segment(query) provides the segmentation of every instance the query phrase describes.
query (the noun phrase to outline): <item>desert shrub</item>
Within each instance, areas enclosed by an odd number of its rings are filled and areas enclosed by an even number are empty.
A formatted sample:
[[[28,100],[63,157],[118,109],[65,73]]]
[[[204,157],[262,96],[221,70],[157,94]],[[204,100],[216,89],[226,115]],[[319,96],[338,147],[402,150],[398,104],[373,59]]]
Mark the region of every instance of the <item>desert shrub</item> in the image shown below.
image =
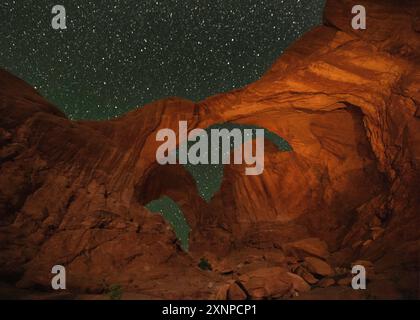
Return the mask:
[[[111,300],[120,300],[122,296],[123,292],[122,288],[120,285],[114,284],[115,285],[111,285],[108,289],[108,295]]]
[[[211,265],[207,259],[205,258],[201,258],[199,263],[198,266],[200,269],[205,270],[211,271],[212,269]]]

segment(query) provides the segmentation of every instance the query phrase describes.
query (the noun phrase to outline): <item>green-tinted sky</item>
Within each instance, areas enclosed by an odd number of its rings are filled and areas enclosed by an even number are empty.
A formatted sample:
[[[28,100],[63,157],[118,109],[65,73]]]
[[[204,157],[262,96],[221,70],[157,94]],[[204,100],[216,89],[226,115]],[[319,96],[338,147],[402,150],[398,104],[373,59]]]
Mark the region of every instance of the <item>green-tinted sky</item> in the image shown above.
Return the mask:
[[[150,202],[146,207],[152,212],[161,214],[172,226],[177,237],[180,241],[181,246],[184,250],[188,250],[188,242],[189,238],[190,228],[185,218],[181,209],[176,202],[171,199],[167,197],[163,197]]]
[[[1,0],[0,5],[0,65],[38,88],[40,92],[73,118],[103,119],[113,117],[141,105],[168,96],[178,96],[188,98],[196,101],[217,93],[240,87],[255,80],[268,68],[287,46],[307,30],[321,22],[324,0],[117,0],[61,0]],[[57,4],[65,5],[67,15],[67,30],[57,31],[51,27],[52,7]]]

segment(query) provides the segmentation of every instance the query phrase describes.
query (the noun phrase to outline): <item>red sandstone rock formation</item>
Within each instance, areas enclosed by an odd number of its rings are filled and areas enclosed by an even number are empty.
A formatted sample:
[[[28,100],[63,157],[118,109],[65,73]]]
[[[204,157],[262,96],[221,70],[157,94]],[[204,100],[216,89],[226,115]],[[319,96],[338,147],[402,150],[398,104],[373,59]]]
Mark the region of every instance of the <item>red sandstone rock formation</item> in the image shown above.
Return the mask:
[[[0,71],[0,272],[2,280],[23,288],[49,288],[52,265],[63,264],[67,268],[69,288],[75,292],[101,292],[108,284],[119,283],[127,291],[160,298],[263,298],[302,297],[313,298],[420,297],[420,202],[418,186],[420,182],[420,6],[413,1],[356,1],[367,6],[368,30],[351,30],[351,10],[354,0],[327,1],[324,24],[309,32],[290,47],[260,80],[242,89],[196,103],[176,98],[160,101],[133,111],[116,120],[96,122],[70,120],[25,83],[4,71]],[[177,130],[179,120],[187,120],[192,129],[228,121],[262,126],[287,139],[294,152],[280,153],[270,143],[266,142],[265,171],[261,176],[245,176],[242,166],[226,166],[222,189],[207,204],[199,197],[193,179],[181,166],[159,166],[155,161],[157,130],[168,127]],[[182,252],[166,221],[143,208],[146,203],[166,194],[180,204],[192,229],[189,253]],[[367,292],[355,292],[349,288],[350,266],[360,258],[369,264],[369,286]],[[212,263],[213,271],[202,271],[195,265],[203,255]]]

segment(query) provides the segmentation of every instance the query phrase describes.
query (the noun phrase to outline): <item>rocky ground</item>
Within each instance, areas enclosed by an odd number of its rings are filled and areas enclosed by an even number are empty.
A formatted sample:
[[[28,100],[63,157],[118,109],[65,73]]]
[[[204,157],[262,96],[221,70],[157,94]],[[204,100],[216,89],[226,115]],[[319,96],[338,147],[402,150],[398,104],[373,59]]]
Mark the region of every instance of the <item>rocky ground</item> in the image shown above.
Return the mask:
[[[327,1],[323,25],[309,32],[289,48],[260,80],[240,90],[215,96],[197,103],[177,98],[158,101],[110,121],[72,121],[23,81],[4,71],[0,71],[0,280],[0,296],[12,298],[107,298],[111,285],[119,284],[123,298],[154,299],[360,299],[420,297],[420,201],[418,187],[420,179],[420,5],[412,1],[356,1],[366,6],[368,14],[368,30],[351,30],[351,7],[357,2],[349,0]],[[293,152],[280,152],[267,140],[265,151],[265,172],[260,176],[244,176],[244,167],[227,164],[221,190],[207,203],[199,196],[194,180],[182,167],[157,165],[155,133],[162,128],[178,129],[178,120],[187,120],[191,128],[206,128],[213,124],[227,122],[256,125],[266,128],[287,140],[293,148]],[[143,205],[164,195],[171,197],[180,205],[192,230],[189,253],[184,252],[169,225],[158,215],[150,213]],[[63,264],[67,270],[68,292],[57,294],[50,292],[51,266]],[[351,266],[363,263],[368,273],[368,290],[351,290]],[[198,266],[205,259],[210,270]]]

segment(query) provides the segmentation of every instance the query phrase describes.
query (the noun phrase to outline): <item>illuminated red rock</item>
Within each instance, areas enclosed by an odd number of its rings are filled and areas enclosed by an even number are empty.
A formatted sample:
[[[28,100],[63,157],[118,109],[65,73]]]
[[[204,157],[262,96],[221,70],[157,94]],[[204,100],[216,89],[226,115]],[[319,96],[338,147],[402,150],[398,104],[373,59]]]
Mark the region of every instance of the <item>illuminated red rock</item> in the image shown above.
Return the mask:
[[[71,121],[27,84],[5,71],[0,71],[0,277],[14,286],[49,290],[52,265],[65,264],[68,274],[68,287],[75,292],[102,292],[105,286],[118,283],[127,291],[160,298],[210,298],[221,288],[226,295],[232,283],[247,274],[264,274],[265,283],[253,291],[256,298],[283,297],[289,293],[287,284],[265,291],[271,277],[265,270],[276,268],[288,271],[298,270],[304,256],[283,251],[285,245],[313,238],[319,239],[308,255],[323,258],[333,268],[349,268],[355,260],[371,261],[375,267],[372,295],[379,298],[384,287],[384,295],[419,297],[420,203],[418,188],[420,181],[420,33],[418,27],[419,5],[412,1],[356,1],[366,6],[368,14],[368,30],[351,30],[351,7],[357,2],[348,0],[327,1],[324,24],[309,32],[290,47],[260,80],[240,90],[212,97],[197,103],[177,98],[155,102],[110,121]],[[266,141],[265,170],[261,176],[246,176],[242,165],[227,165],[221,189],[208,204],[199,196],[193,178],[180,166],[162,167],[155,162],[156,132],[162,128],[177,129],[179,120],[186,120],[193,129],[227,121],[264,127],[286,139],[294,150],[280,153],[270,142]],[[164,195],[169,196],[181,206],[192,230],[189,253],[183,252],[168,224],[159,216],[151,214],[143,205]],[[309,298],[340,296],[366,298],[369,293],[349,293],[336,285],[325,288],[317,288],[307,293]],[[225,272],[199,270],[197,263],[202,256],[214,257],[214,263],[223,262]],[[399,275],[399,283],[391,282],[395,274]],[[244,296],[236,287],[233,296]],[[309,289],[299,276],[301,288]]]

